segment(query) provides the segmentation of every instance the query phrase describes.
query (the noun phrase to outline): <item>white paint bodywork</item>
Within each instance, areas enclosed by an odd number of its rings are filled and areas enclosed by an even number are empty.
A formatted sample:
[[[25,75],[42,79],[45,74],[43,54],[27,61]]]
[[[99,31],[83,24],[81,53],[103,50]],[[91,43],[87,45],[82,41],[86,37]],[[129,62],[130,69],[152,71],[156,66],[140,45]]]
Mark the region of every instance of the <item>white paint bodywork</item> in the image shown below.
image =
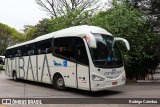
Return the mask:
[[[74,36],[78,37],[76,36],[82,37],[87,35],[85,34],[96,33],[106,34],[112,36],[111,34],[104,29],[99,27],[94,26],[82,25],[81,26],[77,26],[68,28],[61,30],[51,33],[41,36],[38,37],[32,40],[22,43],[6,48],[9,49],[24,45],[40,41],[51,38],[55,37],[53,38],[65,37],[70,36]]]

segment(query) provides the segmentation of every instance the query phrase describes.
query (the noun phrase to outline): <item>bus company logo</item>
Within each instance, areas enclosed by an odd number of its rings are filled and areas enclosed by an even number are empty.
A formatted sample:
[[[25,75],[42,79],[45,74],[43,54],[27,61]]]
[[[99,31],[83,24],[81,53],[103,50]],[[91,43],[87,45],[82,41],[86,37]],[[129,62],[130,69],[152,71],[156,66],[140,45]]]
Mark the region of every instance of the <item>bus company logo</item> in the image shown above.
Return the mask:
[[[2,104],[12,104],[11,99],[2,99]]]
[[[119,70],[114,69],[113,68],[111,72],[105,72],[104,75],[110,75],[119,74],[123,71]]]
[[[119,74],[123,71],[120,70],[112,69],[111,75],[112,74]]]
[[[61,63],[57,63],[57,62],[53,60],[55,66],[62,66],[62,64]]]
[[[63,62],[63,66],[66,67],[67,67],[67,60],[64,60]]]

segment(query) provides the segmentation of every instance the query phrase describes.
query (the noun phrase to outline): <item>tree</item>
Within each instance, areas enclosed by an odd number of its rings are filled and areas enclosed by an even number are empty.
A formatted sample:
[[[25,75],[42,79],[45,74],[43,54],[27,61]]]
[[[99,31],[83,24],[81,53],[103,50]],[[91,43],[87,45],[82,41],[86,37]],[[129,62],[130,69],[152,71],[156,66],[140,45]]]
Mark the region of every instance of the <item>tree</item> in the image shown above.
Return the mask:
[[[129,52],[125,52],[123,53],[125,61],[127,76],[131,79],[135,78],[138,79],[143,79],[147,73],[148,74],[151,70],[152,72],[160,62],[160,49],[159,51],[160,44],[160,40],[159,35],[156,34],[151,28],[146,18],[145,19],[145,14],[123,2],[118,3],[114,0],[112,8],[104,12],[101,12],[96,15],[92,20],[91,24],[102,27],[109,31],[115,36],[126,38],[129,42],[131,47],[131,49]]]
[[[30,40],[42,35],[49,33],[51,33],[47,31],[48,27],[50,27],[49,23],[50,25],[50,19],[43,19],[41,22],[40,20],[38,24],[34,26],[26,25],[24,27],[24,35],[26,38],[26,40]]]
[[[90,22],[90,18],[91,20],[92,14],[91,16],[88,12],[84,12],[80,14],[79,15],[79,11],[77,10],[71,13],[69,13],[63,16],[54,18],[55,19],[44,19],[40,21],[39,22],[37,25],[33,26],[28,26],[30,25],[25,26],[24,33],[24,34],[27,39],[28,40],[33,39],[37,37],[48,33],[55,32],[55,31],[70,27],[70,26],[74,26],[78,25],[89,24]]]
[[[24,40],[24,39],[21,33],[17,32],[14,28],[10,28],[10,27],[4,24],[0,23],[0,55],[4,55],[4,53],[7,47],[15,44],[20,42]]]
[[[160,62],[160,49],[159,51],[160,43],[160,35],[158,31],[153,27],[151,23],[148,19],[148,14],[147,14],[143,12],[139,9],[132,6],[127,2],[125,0],[121,1],[119,1],[113,0],[112,7],[106,11],[102,11],[95,15],[91,14],[89,13],[91,12],[86,11],[81,12],[81,10],[77,9],[71,12],[67,12],[63,15],[57,18],[58,14],[56,17],[50,19],[44,19],[34,26],[27,26],[26,29],[25,34],[27,38],[32,39],[38,36],[48,33],[52,32],[72,26],[84,24],[99,26],[103,28],[104,28],[110,32],[115,36],[126,38],[129,42],[132,49],[128,52],[123,52],[123,57],[124,55],[126,69],[128,78],[132,79],[136,78],[137,79],[144,79],[145,75],[149,73],[155,69]]]
[[[152,25],[152,30],[157,31],[155,32],[160,32],[160,14],[159,16],[160,12],[160,0],[126,0],[126,2],[135,8],[139,9],[140,11],[146,14],[146,17],[148,21],[150,24],[151,27]]]
[[[36,0],[36,3],[45,11],[52,17],[56,17],[66,15],[67,13],[71,13],[77,10],[81,11],[79,12],[82,13],[88,11],[90,12],[93,11],[97,10],[100,6],[101,2],[100,4],[99,0]]]

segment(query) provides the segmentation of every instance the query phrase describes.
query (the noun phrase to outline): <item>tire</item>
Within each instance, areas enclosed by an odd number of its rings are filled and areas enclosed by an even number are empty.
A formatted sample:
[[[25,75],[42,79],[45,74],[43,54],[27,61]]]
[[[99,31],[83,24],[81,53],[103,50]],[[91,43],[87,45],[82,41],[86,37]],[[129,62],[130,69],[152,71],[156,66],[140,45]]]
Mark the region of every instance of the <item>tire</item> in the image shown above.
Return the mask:
[[[53,84],[54,88],[60,91],[62,91],[66,89],[63,77],[59,74],[55,75],[55,77],[53,79]]]
[[[12,76],[14,81],[17,81],[18,80],[17,77],[16,71],[13,71],[13,75]]]

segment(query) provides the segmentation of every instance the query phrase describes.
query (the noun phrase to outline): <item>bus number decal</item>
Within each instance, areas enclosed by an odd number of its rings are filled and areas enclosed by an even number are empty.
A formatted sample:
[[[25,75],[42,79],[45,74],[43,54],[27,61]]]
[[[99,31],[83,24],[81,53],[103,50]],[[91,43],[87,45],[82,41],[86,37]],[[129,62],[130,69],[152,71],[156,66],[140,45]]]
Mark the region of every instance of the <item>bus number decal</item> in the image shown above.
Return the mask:
[[[57,62],[54,60],[53,59],[54,65],[55,66],[62,66],[62,64]]]

